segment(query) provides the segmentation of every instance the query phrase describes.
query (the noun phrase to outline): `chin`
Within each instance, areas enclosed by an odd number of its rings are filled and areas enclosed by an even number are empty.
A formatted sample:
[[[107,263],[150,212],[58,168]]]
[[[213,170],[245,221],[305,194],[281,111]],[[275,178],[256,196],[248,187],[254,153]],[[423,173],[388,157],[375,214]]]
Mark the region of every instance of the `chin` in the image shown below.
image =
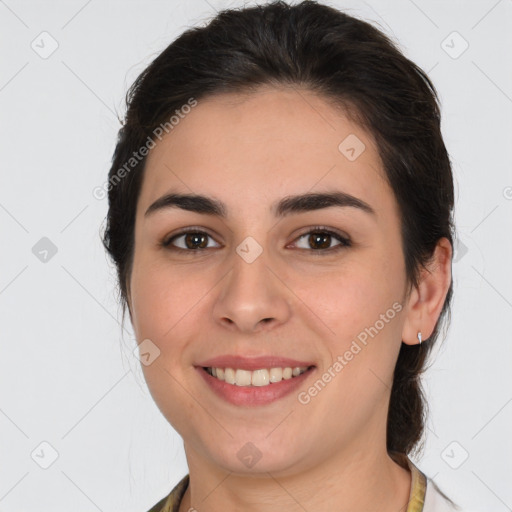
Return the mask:
[[[297,471],[297,465],[302,457],[297,446],[284,444],[279,440],[273,441],[269,438],[265,439],[266,433],[264,436],[260,436],[261,440],[249,441],[250,437],[232,439],[228,445],[222,446],[218,444],[214,447],[210,446],[205,447],[211,461],[215,464],[227,471],[238,474],[252,475],[260,473],[287,473],[293,468]]]

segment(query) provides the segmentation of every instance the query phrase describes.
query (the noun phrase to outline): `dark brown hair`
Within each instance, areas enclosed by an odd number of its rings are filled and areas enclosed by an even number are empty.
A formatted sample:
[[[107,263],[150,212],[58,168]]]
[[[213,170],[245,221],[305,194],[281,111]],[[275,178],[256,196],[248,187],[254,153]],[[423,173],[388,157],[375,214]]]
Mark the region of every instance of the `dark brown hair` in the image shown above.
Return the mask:
[[[436,90],[427,75],[416,65],[405,57],[390,39],[370,24],[327,6],[309,0],[293,6],[277,1],[262,6],[222,11],[205,26],[188,29],[173,42],[140,74],[127,93],[127,113],[119,134],[109,174],[109,207],[103,243],[116,266],[124,320],[134,249],[134,225],[137,201],[141,188],[146,158],[142,158],[119,180],[119,171],[146,142],[158,126],[169,121],[170,116],[193,98],[198,101],[213,94],[233,92],[250,92],[262,85],[300,86],[317,93],[345,110],[349,116],[374,136],[387,178],[400,209],[402,242],[409,292],[418,285],[421,268],[426,268],[433,255],[438,240],[444,236],[453,244],[454,228],[452,219],[454,199],[452,170],[440,129],[440,114]],[[441,313],[432,335],[419,346],[402,344],[396,365],[390,400],[387,427],[387,451],[408,454],[418,445],[424,430],[426,415],[426,404],[419,379],[443,321],[449,315],[453,284],[452,280]]]

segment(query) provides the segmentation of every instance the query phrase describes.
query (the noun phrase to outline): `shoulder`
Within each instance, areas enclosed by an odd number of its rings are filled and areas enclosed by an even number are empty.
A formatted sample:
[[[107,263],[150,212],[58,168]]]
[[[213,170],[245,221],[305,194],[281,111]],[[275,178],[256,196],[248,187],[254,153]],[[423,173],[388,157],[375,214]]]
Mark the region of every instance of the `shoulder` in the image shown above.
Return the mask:
[[[423,512],[478,512],[474,510],[461,507],[452,500],[438,487],[434,481],[427,477],[427,479],[425,498]]]
[[[178,512],[181,502],[189,483],[189,476],[188,474],[184,476],[168,495],[163,498],[150,509],[149,508],[148,512]]]
[[[425,475],[413,462],[409,457],[403,455],[403,460],[411,472],[412,476],[411,490],[407,512],[444,512],[477,512],[476,510],[464,508],[459,505],[455,502],[430,478]]]
[[[166,496],[157,503],[147,511],[150,512],[162,512],[164,509],[164,507],[169,496]]]

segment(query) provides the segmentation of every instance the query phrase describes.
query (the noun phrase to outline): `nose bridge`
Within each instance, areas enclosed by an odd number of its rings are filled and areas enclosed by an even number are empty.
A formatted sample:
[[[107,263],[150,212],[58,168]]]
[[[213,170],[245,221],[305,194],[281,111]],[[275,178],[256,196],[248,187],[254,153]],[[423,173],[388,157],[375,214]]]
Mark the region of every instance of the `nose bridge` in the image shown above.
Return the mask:
[[[230,293],[235,295],[238,301],[257,302],[255,299],[259,296],[260,298],[271,293],[272,284],[270,281],[271,273],[267,268],[271,262],[269,260],[269,250],[261,245],[252,237],[246,237],[235,249],[232,260],[232,271],[226,282],[227,289],[225,293]]]
[[[250,237],[239,244],[235,251],[236,254],[233,259],[233,270],[231,278],[235,282],[234,285],[242,288],[249,287],[252,291],[261,293],[268,292],[272,285],[269,281],[270,273],[267,267],[271,263],[269,260],[269,252],[268,248],[263,249],[261,245]]]

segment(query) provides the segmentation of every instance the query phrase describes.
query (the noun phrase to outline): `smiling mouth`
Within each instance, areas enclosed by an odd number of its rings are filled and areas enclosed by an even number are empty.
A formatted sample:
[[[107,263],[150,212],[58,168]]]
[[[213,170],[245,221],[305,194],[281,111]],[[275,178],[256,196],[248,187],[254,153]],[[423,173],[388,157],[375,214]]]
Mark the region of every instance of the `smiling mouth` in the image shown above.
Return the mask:
[[[314,366],[305,366],[301,367],[281,367],[263,368],[252,371],[248,370],[232,368],[206,367],[201,367],[205,372],[218,380],[234,385],[244,387],[263,387],[278,383],[284,380],[289,380],[299,376],[308,371],[314,368]]]

